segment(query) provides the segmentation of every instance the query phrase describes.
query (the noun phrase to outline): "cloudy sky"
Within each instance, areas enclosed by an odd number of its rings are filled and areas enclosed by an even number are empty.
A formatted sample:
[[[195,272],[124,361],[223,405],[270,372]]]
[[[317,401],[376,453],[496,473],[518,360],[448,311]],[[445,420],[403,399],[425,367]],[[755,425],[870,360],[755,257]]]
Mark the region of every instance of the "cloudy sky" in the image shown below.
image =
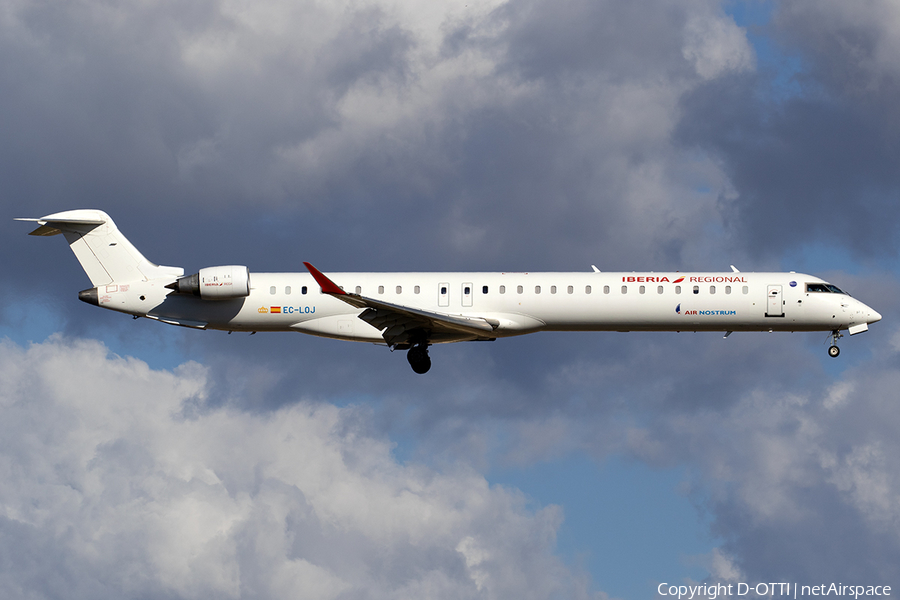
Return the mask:
[[[128,2],[9,0],[0,7],[0,232],[5,285],[0,293],[0,591],[4,598],[361,598],[649,598],[666,583],[776,581],[900,586],[900,326],[900,236],[900,6],[892,0],[717,1],[713,0],[451,0],[437,3],[379,0],[137,0]],[[195,270],[219,264],[247,264],[252,271],[298,271],[306,259],[325,271],[408,270],[729,270],[796,270],[826,277],[885,315],[866,335],[843,339],[840,359],[826,357],[827,334],[541,334],[491,343],[434,347],[434,369],[422,378],[386,348],[287,334],[234,335],[186,330],[99,310],[76,300],[89,282],[61,238],[28,238],[28,226],[12,221],[72,208],[103,208],[151,261]]]

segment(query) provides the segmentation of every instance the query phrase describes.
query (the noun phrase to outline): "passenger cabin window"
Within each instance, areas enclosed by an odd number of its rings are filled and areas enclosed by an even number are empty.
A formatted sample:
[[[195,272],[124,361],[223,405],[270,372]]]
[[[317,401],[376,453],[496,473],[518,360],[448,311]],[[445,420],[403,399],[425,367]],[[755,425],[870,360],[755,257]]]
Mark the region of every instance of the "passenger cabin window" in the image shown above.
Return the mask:
[[[699,294],[699,286],[693,286],[693,293],[695,294]]]
[[[505,285],[501,285],[500,287],[499,285],[499,293],[501,294],[505,294]]]
[[[291,286],[286,286],[285,289],[285,293],[286,295],[290,295],[291,293]]]
[[[355,288],[355,292],[356,294],[360,294],[362,293],[361,286],[356,286]],[[305,294],[305,290],[304,288],[304,292]]]
[[[519,285],[518,287],[517,285],[517,292],[518,294],[522,294],[523,292],[523,286]]]
[[[605,294],[609,294],[610,292],[610,286],[606,285],[603,288],[603,293]]]
[[[731,286],[725,286],[725,294],[731,294]]]
[[[555,294],[557,293],[557,289],[556,286],[551,286],[550,291],[551,294]]]
[[[535,294],[540,294],[541,292],[541,286],[535,286]]]
[[[573,294],[574,291],[574,287],[571,285],[570,284],[567,288],[567,293],[569,294]]]
[[[301,294],[306,295],[308,291],[308,290],[307,286],[302,286],[301,289]]]
[[[621,293],[623,294],[627,294],[628,288],[627,290],[627,286],[623,285],[622,287],[621,285]]]
[[[276,286],[271,286],[270,289],[270,294],[273,295],[276,293]]]
[[[465,286],[464,289],[464,294],[467,295],[471,294],[471,289],[469,286]]]
[[[639,293],[641,294],[645,294],[646,290],[646,287],[642,285],[643,286],[639,286]]]
[[[713,286],[710,286],[710,294],[715,294],[716,292],[716,288],[713,284]]]
[[[447,288],[446,286],[442,286],[440,289],[440,294],[443,295],[447,294]]]
[[[421,286],[418,285],[414,286],[414,292],[415,294],[419,294],[420,292],[420,287]]]
[[[487,287],[486,285],[482,287],[482,293],[486,295],[487,293],[488,295],[488,285]]]
[[[384,292],[384,286],[382,285],[380,286],[378,286],[378,292],[379,294],[383,294]]]
[[[681,286],[675,286],[675,293],[677,294],[681,294]]]
[[[658,286],[657,290],[658,292],[658,294],[663,294],[664,290],[663,286]]]
[[[591,286],[589,285],[588,284],[585,288],[585,293],[587,294],[591,294]]]
[[[742,289],[742,293],[746,295],[747,293],[748,295],[749,290],[748,286],[743,286]]]
[[[398,295],[402,293],[402,286],[398,286],[400,285],[396,286],[396,294],[398,294]]]

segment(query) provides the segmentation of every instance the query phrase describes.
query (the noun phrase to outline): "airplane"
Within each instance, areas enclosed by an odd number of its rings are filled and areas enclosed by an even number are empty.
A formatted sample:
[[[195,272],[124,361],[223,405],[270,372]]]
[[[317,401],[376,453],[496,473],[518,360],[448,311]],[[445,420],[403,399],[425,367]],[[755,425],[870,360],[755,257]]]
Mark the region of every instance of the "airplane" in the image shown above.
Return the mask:
[[[385,345],[392,350],[405,350],[413,371],[422,375],[430,369],[429,345],[465,341],[487,341],[543,331],[718,331],[728,336],[735,331],[830,331],[829,356],[838,357],[842,329],[857,335],[882,318],[879,313],[821,278],[795,272],[749,273],[731,267],[732,272],[602,272],[592,265],[592,272],[410,273],[332,273],[327,276],[306,261],[306,273],[251,273],[245,265],[210,266],[185,277],[183,268],[157,265],[146,259],[120,232],[111,218],[103,211],[80,209],[20,220],[39,224],[29,235],[44,236],[63,234],[93,286],[78,293],[79,299],[96,306],[183,327],[233,332],[294,331],[323,337]]]

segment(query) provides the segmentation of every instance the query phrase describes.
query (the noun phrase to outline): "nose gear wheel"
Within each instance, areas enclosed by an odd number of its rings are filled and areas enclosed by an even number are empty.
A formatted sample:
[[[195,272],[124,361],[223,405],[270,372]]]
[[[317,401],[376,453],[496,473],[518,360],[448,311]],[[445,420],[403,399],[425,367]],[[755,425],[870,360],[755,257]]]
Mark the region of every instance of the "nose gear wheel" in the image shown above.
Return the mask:
[[[834,358],[838,357],[840,353],[840,348],[836,345],[838,340],[843,337],[839,330],[834,330],[831,334],[832,345],[828,349],[828,353],[830,357]]]

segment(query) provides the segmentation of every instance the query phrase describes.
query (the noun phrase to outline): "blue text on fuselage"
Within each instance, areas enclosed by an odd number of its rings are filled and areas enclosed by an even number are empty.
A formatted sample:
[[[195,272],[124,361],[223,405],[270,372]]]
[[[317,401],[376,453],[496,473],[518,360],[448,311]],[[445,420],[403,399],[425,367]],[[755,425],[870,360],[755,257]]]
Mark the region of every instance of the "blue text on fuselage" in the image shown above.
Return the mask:
[[[281,314],[292,314],[296,313],[309,314],[315,314],[315,306],[300,306],[296,307],[290,306],[281,306]]]

